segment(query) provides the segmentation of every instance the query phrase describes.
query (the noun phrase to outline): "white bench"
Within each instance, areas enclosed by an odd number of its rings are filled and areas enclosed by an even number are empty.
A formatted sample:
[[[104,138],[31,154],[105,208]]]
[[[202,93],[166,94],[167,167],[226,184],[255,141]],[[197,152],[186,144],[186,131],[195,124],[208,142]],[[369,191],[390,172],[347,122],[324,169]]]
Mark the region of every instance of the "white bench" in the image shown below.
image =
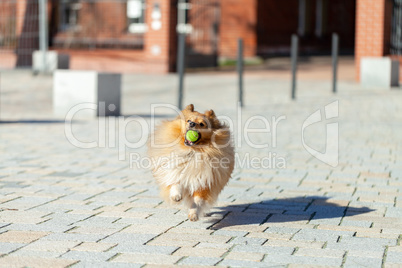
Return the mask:
[[[46,54],[46,72],[53,73],[55,70],[60,69],[69,69],[69,64],[70,58],[68,54],[61,54],[55,51],[47,51]],[[44,60],[42,51],[34,51],[32,55],[32,67],[34,72],[39,72],[43,70]]]
[[[76,112],[77,116],[81,117],[116,116],[120,115],[121,81],[121,74],[107,73],[99,73],[95,71],[83,71],[61,70],[57,70],[54,72],[53,83],[53,107],[55,115],[65,117],[68,112],[74,107],[79,107],[83,108]]]
[[[360,75],[361,85],[366,88],[386,88],[395,87],[399,86],[399,61],[390,59],[389,57],[364,57],[361,59],[360,70]]]

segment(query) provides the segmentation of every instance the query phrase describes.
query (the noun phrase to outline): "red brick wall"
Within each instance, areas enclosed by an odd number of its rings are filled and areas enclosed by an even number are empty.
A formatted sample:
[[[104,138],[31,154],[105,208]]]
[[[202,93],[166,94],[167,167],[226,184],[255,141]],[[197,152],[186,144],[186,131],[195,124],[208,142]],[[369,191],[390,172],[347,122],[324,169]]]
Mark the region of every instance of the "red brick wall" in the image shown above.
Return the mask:
[[[55,46],[65,47],[68,42],[70,47],[75,47],[80,46],[85,39],[90,39],[91,45],[98,47],[113,47],[117,45],[113,40],[120,41],[125,41],[126,44],[138,44],[142,43],[143,35],[129,33],[127,29],[126,2],[114,1],[108,1],[104,2],[81,2],[81,8],[78,13],[78,20],[79,30],[75,31],[70,30],[62,32],[57,32],[54,37],[55,39]],[[51,24],[59,24],[58,17],[57,15],[54,22],[53,20]],[[70,43],[73,37],[77,45]],[[54,12],[58,13],[57,7]],[[121,48],[118,45],[117,48]]]
[[[176,43],[177,37],[176,33],[177,13],[177,1],[173,0],[148,0],[146,3],[147,7],[146,12],[146,19],[148,27],[148,31],[145,35],[144,48],[145,57],[147,61],[155,66],[155,71],[160,72],[169,72],[175,70],[176,52]],[[161,29],[157,30],[152,29],[151,25],[153,20],[152,17],[152,12],[154,4],[159,4],[161,11],[161,23],[162,25]]]
[[[244,46],[244,55],[247,57],[256,55],[257,37],[256,33],[257,15],[257,0],[247,0],[247,3],[243,0],[221,0],[221,20],[219,32],[220,37],[219,40],[219,55],[225,57],[236,57],[237,43],[238,38],[243,38]]]
[[[360,80],[360,61],[363,56],[371,56],[380,57],[389,54],[389,49],[390,27],[392,12],[392,4],[391,0],[356,0],[356,25],[355,48],[356,79],[356,80]]]

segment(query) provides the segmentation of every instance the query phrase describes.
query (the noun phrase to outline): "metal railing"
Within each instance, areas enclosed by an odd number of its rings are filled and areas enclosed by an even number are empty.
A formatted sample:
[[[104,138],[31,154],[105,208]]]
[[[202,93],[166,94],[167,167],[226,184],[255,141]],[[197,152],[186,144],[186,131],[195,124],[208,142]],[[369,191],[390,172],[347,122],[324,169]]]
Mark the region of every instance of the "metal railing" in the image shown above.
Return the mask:
[[[147,29],[145,23],[146,17],[145,0],[16,0],[0,0],[0,69],[9,69],[23,67],[30,67],[32,63],[32,53],[40,48],[47,50],[47,46],[58,49],[80,49],[84,50],[105,49],[142,49],[144,42],[144,33]]]
[[[393,0],[393,6],[392,21],[391,32],[390,49],[390,53],[394,55],[401,55],[402,53],[402,0]]]

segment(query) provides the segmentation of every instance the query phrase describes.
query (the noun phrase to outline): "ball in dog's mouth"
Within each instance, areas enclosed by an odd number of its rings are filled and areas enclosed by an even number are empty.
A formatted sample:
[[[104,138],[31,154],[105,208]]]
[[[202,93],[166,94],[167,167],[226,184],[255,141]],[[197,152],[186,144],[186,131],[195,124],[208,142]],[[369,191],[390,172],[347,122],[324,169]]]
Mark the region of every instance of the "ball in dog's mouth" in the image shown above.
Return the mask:
[[[198,131],[194,130],[188,130],[186,133],[184,143],[187,146],[192,146],[196,143],[201,139],[201,135]],[[192,140],[189,139],[193,138]],[[194,139],[195,136],[196,139]]]

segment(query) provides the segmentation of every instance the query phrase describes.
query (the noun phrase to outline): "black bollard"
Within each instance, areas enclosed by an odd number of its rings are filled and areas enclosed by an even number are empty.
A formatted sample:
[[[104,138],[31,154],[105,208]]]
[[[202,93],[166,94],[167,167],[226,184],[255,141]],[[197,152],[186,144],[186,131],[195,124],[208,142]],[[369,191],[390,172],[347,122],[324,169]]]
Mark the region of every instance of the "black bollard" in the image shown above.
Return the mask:
[[[238,52],[237,63],[238,79],[239,97],[240,108],[241,107],[243,107],[243,40],[239,38],[238,41]]]
[[[298,48],[298,36],[294,34],[293,34],[291,38],[291,60],[292,76],[292,80],[291,97],[293,101],[296,97],[296,76],[297,68]]]
[[[332,92],[335,93],[337,92],[337,77],[338,59],[339,43],[339,39],[338,34],[334,33],[332,35],[332,65],[333,75],[332,88]]]

